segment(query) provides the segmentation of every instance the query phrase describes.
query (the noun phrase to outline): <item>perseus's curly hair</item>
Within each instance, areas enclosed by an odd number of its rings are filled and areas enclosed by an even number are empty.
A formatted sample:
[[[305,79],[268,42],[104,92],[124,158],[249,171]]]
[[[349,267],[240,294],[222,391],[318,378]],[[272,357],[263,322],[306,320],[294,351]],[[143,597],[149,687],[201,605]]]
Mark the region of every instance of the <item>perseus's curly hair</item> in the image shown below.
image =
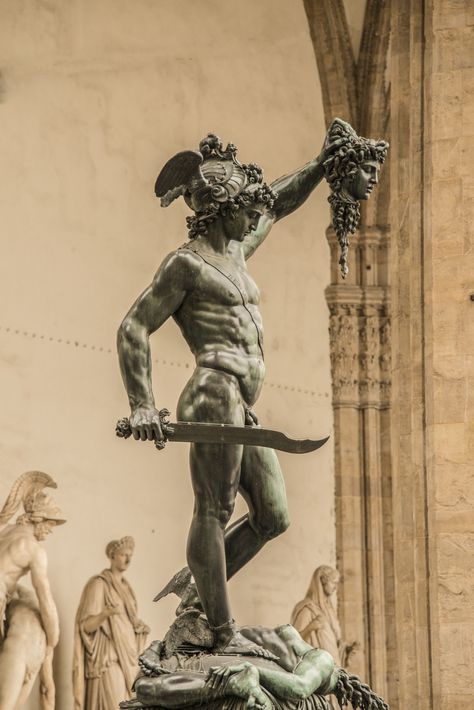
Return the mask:
[[[343,278],[348,274],[347,260],[349,243],[349,234],[355,233],[360,221],[360,206],[358,201],[349,200],[344,194],[342,184],[343,180],[356,175],[359,165],[368,160],[374,160],[382,164],[385,160],[389,146],[386,141],[369,139],[358,136],[350,125],[336,118],[328,131],[328,140],[329,144],[342,139],[343,143],[324,163],[325,176],[331,190],[328,200],[331,206],[332,222],[341,250],[341,255],[339,261]]]
[[[262,171],[256,164],[242,165],[247,175],[250,184],[238,195],[234,198],[230,197],[224,202],[213,201],[207,207],[205,212],[198,213],[191,217],[186,218],[189,239],[193,239],[200,235],[206,235],[208,225],[217,220],[219,216],[234,220],[240,208],[249,206],[253,204],[259,204],[266,208],[271,209],[277,196],[270,186],[265,183],[261,182]]]

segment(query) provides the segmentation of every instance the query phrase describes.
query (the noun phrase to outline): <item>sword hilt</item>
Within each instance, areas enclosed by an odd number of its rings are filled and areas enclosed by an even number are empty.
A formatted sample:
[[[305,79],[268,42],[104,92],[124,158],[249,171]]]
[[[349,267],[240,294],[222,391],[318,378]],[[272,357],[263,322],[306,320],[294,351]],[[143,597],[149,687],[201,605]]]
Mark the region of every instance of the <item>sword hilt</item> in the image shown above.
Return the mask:
[[[160,441],[154,440],[155,447],[159,450],[163,450],[168,439],[168,434],[172,434],[172,429],[169,425],[169,421],[170,411],[165,408],[160,410],[159,411],[160,426],[163,434],[163,440]],[[127,417],[123,417],[117,421],[115,432],[117,437],[126,439],[132,436],[132,430],[129,418]]]

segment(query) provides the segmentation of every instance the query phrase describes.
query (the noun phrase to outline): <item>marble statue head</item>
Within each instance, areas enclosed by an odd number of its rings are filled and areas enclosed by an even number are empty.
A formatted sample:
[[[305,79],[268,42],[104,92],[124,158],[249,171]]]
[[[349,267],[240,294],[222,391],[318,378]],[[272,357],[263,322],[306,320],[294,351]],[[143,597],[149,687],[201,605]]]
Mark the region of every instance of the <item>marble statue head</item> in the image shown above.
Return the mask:
[[[40,541],[45,539],[53,530],[58,525],[64,524],[66,521],[60,508],[56,504],[52,498],[42,491],[38,491],[28,496],[24,502],[25,514],[28,521],[34,524],[34,535]]]
[[[33,531],[36,538],[42,540],[51,533],[55,526],[66,522],[62,511],[52,498],[43,491],[44,487],[54,488],[58,487],[50,475],[40,471],[28,471],[17,478],[0,513],[0,524],[8,522],[22,505],[24,513],[18,516],[16,524],[22,525],[33,524]]]
[[[337,592],[337,590],[340,580],[340,574],[337,569],[333,568],[329,566],[324,565],[319,567],[319,572],[320,578],[323,589],[326,596],[330,596]]]
[[[105,551],[107,556],[111,562],[111,567],[123,572],[127,569],[131,561],[135,546],[134,538],[130,536],[125,536],[118,540],[113,540],[108,543]]]

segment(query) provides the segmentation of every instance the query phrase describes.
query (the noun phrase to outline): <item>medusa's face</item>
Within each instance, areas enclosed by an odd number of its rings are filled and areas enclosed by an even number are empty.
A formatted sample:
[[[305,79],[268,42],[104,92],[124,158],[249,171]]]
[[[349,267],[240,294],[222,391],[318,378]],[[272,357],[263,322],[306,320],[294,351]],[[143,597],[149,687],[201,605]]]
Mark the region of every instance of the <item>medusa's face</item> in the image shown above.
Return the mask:
[[[355,174],[347,177],[342,180],[342,185],[345,191],[356,201],[368,199],[372,190],[377,184],[379,180],[380,162],[373,160],[367,160],[360,163]]]

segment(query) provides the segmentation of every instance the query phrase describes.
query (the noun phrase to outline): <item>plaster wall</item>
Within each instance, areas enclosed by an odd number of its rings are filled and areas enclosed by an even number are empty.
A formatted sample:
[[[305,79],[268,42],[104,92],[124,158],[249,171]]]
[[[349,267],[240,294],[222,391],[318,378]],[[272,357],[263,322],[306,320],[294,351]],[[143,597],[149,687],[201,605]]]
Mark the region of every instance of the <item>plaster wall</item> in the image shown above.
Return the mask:
[[[129,413],[115,352],[115,330],[135,297],[148,284],[162,258],[186,239],[184,203],[161,211],[152,191],[156,174],[168,158],[179,150],[194,148],[209,130],[238,145],[241,160],[260,162],[269,181],[302,164],[318,153],[325,133],[322,102],[303,5],[293,0],[227,3],[210,0],[113,0],[0,0],[0,65],[2,258],[0,264],[0,367],[2,452],[1,496],[4,500],[14,479],[25,470],[39,468],[51,473],[60,485],[56,495],[69,521],[47,541],[52,586],[62,623],[55,665],[59,709],[72,709],[71,668],[73,619],[85,580],[105,566],[104,546],[112,538],[131,533],[136,538],[136,551],[128,576],[138,596],[140,616],[151,626],[153,638],[161,637],[173,617],[175,598],[153,605],[150,599],[185,561],[185,541],[192,510],[186,445],[170,445],[159,455],[151,445],[119,441],[113,434],[116,419]],[[276,226],[249,266],[260,288],[266,333],[267,381],[257,409],[263,424],[298,435],[332,433],[327,309],[323,291],[329,280],[329,249],[323,232],[328,222],[326,186],[321,186],[301,210]],[[230,585],[237,620],[268,625],[286,622],[317,564],[334,562],[333,449],[332,445],[302,458],[280,455],[286,476],[292,525],[284,536],[267,547]],[[194,364],[175,325],[170,321],[152,338],[155,392],[158,405],[173,408]],[[36,696],[27,707],[37,708]]]

